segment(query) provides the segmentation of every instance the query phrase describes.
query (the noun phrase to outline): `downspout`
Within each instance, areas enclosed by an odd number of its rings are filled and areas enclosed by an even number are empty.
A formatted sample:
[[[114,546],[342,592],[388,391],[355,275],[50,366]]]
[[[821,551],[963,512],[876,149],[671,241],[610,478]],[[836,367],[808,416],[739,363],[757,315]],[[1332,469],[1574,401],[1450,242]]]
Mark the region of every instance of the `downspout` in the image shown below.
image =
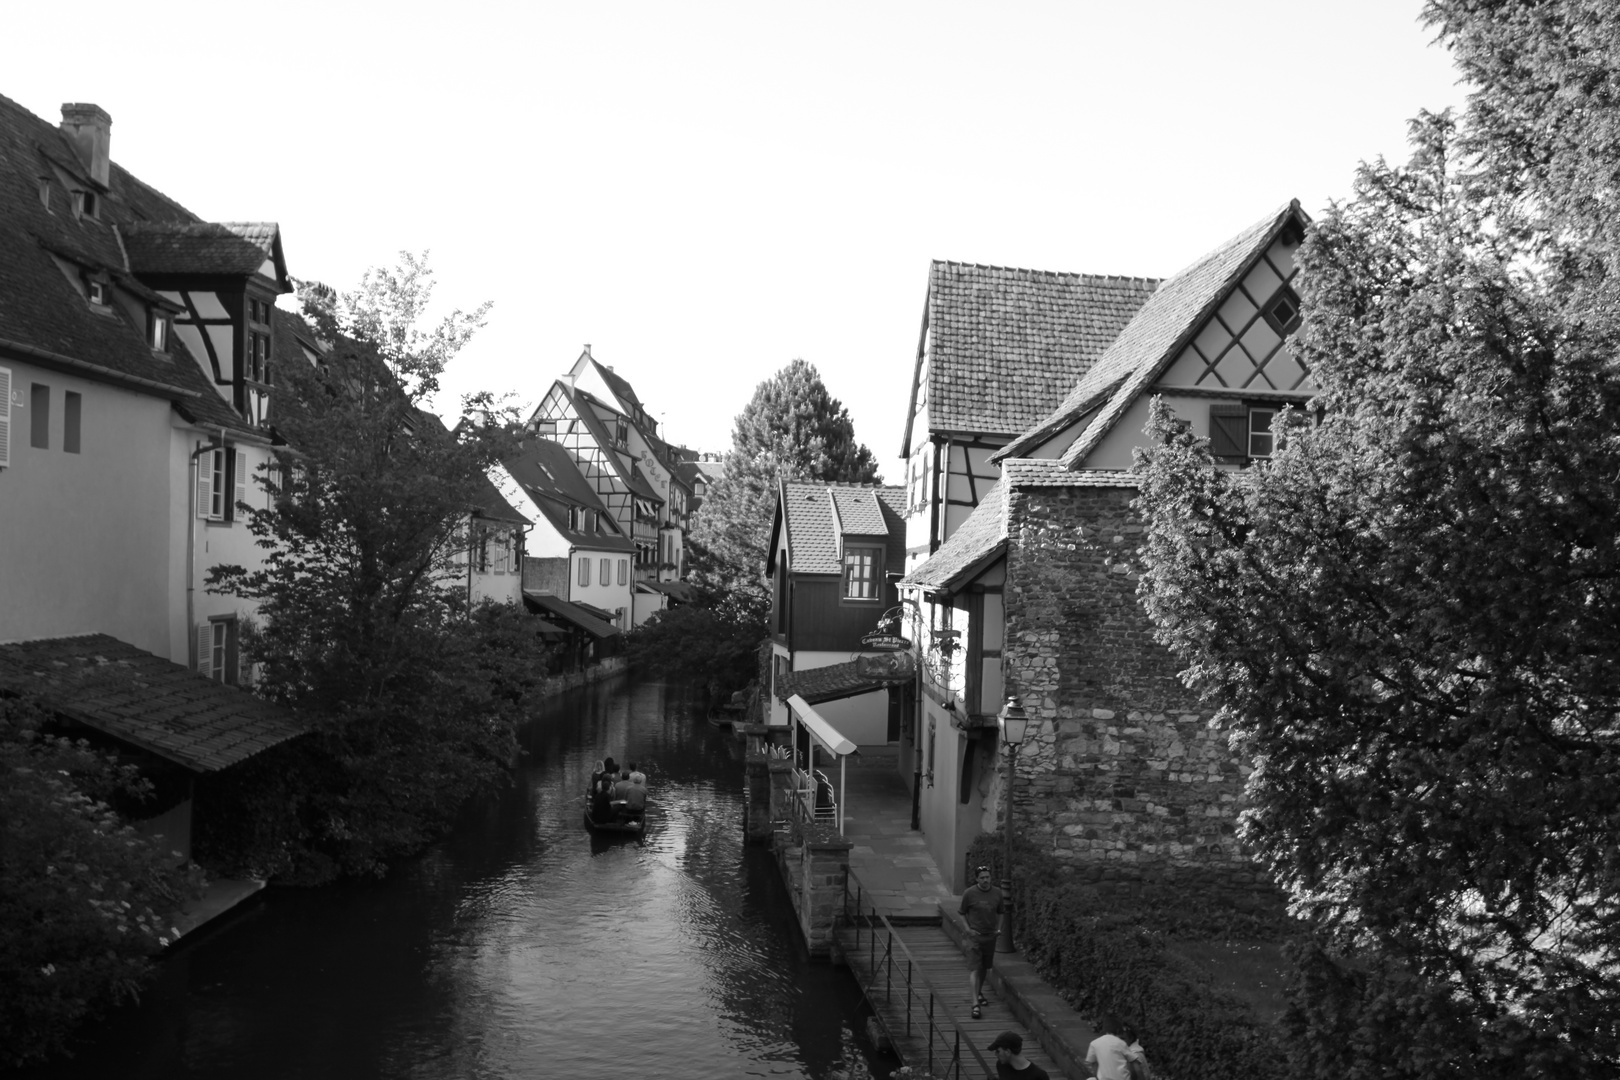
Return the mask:
[[[941,444],[945,448],[944,453],[949,456],[949,441],[936,436],[930,437],[934,450],[933,454],[930,504],[931,512],[929,554],[938,550],[941,543],[940,534],[943,527],[941,512],[942,503],[948,497],[948,492],[942,491],[940,485],[940,464]]]
[[[188,506],[186,588],[186,632],[188,643],[188,666],[195,672],[199,659],[196,652],[195,612],[195,545],[197,483],[200,466],[199,459],[202,454],[223,448],[225,441],[225,429],[220,426],[218,442],[201,445],[190,455]]]

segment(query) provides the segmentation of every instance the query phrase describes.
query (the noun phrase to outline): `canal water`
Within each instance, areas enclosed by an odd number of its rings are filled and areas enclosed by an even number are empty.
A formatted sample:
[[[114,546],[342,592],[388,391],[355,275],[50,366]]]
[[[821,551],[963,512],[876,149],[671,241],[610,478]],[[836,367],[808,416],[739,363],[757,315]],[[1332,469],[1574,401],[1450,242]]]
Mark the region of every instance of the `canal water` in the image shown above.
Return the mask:
[[[472,807],[452,837],[380,879],[311,889],[271,889],[177,948],[142,1001],[107,1018],[74,1060],[31,1075],[80,1078],[364,1078],[608,1078],[827,1077],[839,1063],[842,1033],[862,1030],[864,1012],[850,974],[803,958],[787,898],[766,851],[743,844],[743,768],[738,743],[705,723],[698,705],[675,686],[618,678],[550,702],[522,734],[525,756],[510,791]],[[582,828],[580,799],[595,761],[606,754],[641,764],[660,815],[646,839],[596,839]]]

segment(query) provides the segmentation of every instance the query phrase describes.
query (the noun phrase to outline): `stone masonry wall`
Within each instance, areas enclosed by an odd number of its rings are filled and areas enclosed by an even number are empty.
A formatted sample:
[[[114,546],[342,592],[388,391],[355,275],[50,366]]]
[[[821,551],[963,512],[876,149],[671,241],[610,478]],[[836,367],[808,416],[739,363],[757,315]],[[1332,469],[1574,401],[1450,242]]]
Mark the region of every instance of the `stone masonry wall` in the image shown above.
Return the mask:
[[[1225,733],[1208,727],[1210,713],[1180,681],[1174,656],[1153,640],[1151,623],[1136,596],[1135,553],[1145,530],[1131,509],[1135,489],[1040,487],[1014,490],[1011,498],[1004,658],[1007,692],[1019,695],[1032,720],[1030,737],[1020,751],[1014,816],[1018,832],[1097,881],[1133,882],[1148,878],[1189,879],[1226,894],[1270,891],[1236,844],[1235,821],[1248,768],[1230,751]]]

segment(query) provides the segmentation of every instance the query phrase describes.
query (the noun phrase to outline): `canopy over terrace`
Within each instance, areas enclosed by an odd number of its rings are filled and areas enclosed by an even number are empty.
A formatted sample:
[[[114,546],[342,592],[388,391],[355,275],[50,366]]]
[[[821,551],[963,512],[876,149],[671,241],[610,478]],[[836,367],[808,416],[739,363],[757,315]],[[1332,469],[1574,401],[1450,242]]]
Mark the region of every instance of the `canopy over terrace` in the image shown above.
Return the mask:
[[[844,736],[799,694],[794,694],[786,700],[794,719],[796,741],[798,728],[802,727],[814,742],[839,759],[839,794],[837,808],[837,824],[839,832],[843,833],[843,823],[845,788],[845,761],[849,755],[857,752],[856,744]]]

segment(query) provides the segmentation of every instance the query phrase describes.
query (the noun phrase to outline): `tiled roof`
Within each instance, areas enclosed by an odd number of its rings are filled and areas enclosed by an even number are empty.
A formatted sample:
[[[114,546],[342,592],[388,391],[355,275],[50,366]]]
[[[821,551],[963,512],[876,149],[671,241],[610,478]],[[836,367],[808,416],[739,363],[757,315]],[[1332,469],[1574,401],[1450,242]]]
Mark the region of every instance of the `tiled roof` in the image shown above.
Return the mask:
[[[174,398],[161,388],[176,386],[176,374],[145,345],[145,326],[135,327],[118,303],[97,312],[62,271],[52,253],[67,253],[79,267],[117,274],[126,268],[114,226],[130,217],[123,199],[127,172],[112,170],[112,188],[101,201],[99,219],[75,220],[70,193],[60,183],[64,175],[83,190],[93,190],[78,164],[77,153],[60,130],[9,99],[0,96],[0,298],[0,347],[64,357],[102,371],[156,384],[147,391]],[[37,195],[41,177],[45,177],[51,203],[48,210]]]
[[[274,259],[278,227],[273,223],[191,223],[136,223],[126,230],[124,240],[131,270],[143,274],[213,274],[235,276],[252,276],[267,259]]]
[[[589,533],[568,524],[568,507],[597,511],[602,519],[609,520],[611,516],[565,447],[549,439],[531,438],[525,442],[518,454],[503,462],[507,472],[532,498],[552,527],[571,544],[596,550],[615,551],[635,551],[633,540],[617,534]]]
[[[638,407],[644,407],[629,382],[615,373],[612,369],[596,360],[592,356],[591,361],[596,367],[600,376],[616,396],[624,403]]]
[[[812,481],[784,481],[779,488],[779,510],[785,522],[790,559],[789,571],[793,573],[836,574],[842,572],[839,557],[839,528],[833,509],[835,497],[858,512],[859,529],[850,528],[846,522],[841,529],[844,535],[878,535],[903,537],[904,487],[893,486],[841,484]]]
[[[884,688],[891,683],[858,675],[855,661],[785,673],[779,679],[775,693],[781,700],[786,701],[796,694],[802,696],[807,703],[814,705],[841,699]]]
[[[93,378],[98,374],[170,400],[185,419],[243,434],[254,431],[229,404],[177,337],[171,337],[168,354],[155,353],[147,346],[145,325],[136,325],[119,302],[97,312],[62,271],[60,260],[81,269],[107,272],[123,288],[150,301],[150,289],[133,278],[124,253],[131,234],[152,227],[183,229],[201,225],[191,213],[112,162],[109,189],[100,200],[97,218],[76,219],[64,180],[83,190],[93,190],[74,148],[59,128],[0,95],[0,298],[0,352],[69,366]],[[49,193],[49,210],[38,197],[41,177]],[[236,244],[260,249],[232,233]],[[262,251],[253,262],[255,270],[264,257]]]
[[[1010,488],[1053,487],[1114,487],[1137,488],[1140,481],[1134,473],[1123,470],[1088,469],[1072,470],[1060,461],[1052,459],[1009,459],[1002,462],[1003,478]]]
[[[830,490],[841,531],[845,535],[886,536],[889,530],[875,490],[832,487]]]
[[[902,579],[901,586],[915,586],[931,590],[949,589],[1003,550],[1008,538],[1006,503],[1006,483],[1004,479],[992,485],[978,505],[947,540],[931,556]]]
[[[306,729],[293,715],[238,688],[219,683],[105,634],[0,644],[0,685],[40,696],[55,712],[199,772],[217,771],[303,733]]]
[[[1152,279],[1048,272],[937,261],[931,267],[927,315],[932,344],[928,362],[927,406],[930,426],[936,430],[1010,434],[1022,432],[1052,409],[1117,336],[1158,284]]]
[[[1152,379],[1283,227],[1291,220],[1305,221],[1295,200],[1245,229],[1163,283],[1086,375],[1074,385],[1059,406],[995,456],[1008,457],[1019,455],[1094,409],[1103,393],[1113,386],[1102,408],[1065,453],[1062,460],[1072,466],[1082,462]]]

